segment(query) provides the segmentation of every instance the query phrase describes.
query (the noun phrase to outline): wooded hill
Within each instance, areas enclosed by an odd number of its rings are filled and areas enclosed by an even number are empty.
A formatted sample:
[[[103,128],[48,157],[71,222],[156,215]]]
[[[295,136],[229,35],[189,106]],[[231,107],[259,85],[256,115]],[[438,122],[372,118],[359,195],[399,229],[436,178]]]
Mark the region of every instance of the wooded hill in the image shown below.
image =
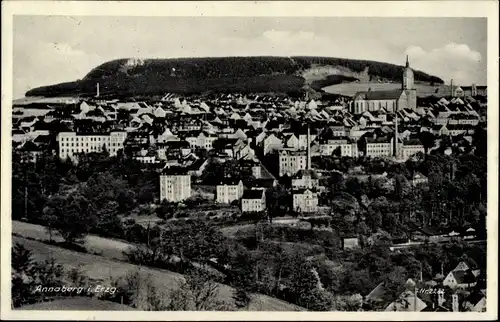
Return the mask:
[[[285,93],[292,96],[302,95],[306,81],[302,74],[309,69],[324,66],[342,69],[340,73],[326,75],[322,78],[314,80],[309,86],[320,92],[323,87],[357,79],[357,74],[367,71],[370,77],[393,82],[400,82],[404,66],[373,61],[320,57],[220,57],[213,58],[144,59],[120,59],[107,62],[93,69],[81,80],[36,88],[27,92],[25,96],[52,96],[75,95],[87,96],[96,94],[96,83],[99,83],[101,95],[115,95],[119,94],[127,96],[164,94],[168,92],[188,95],[209,92],[219,92],[223,93],[234,92],[245,93],[268,92]],[[415,70],[415,81],[443,84],[443,79]]]

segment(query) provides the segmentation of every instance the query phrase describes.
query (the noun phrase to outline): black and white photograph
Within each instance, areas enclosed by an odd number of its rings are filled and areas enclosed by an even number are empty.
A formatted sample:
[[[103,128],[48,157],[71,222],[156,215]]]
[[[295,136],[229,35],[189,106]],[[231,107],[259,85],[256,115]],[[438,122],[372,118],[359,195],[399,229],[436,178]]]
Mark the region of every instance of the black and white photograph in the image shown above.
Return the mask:
[[[2,78],[2,317],[57,318],[96,317],[103,310],[120,318],[148,319],[156,311],[160,319],[173,319],[169,312],[228,312],[244,314],[248,320],[280,312],[303,319],[314,312],[330,312],[329,320],[354,311],[364,321],[377,312],[400,317],[461,319],[459,313],[474,314],[472,319],[497,318],[498,126],[498,29],[498,3],[491,1],[421,4],[413,4],[311,2],[295,2],[293,15],[286,3],[258,3],[243,3],[165,4],[165,9],[155,9],[155,3],[110,3],[100,11],[100,3],[55,3],[43,8],[37,1],[30,13],[11,12],[9,38],[2,37],[2,68],[9,55],[9,68]],[[192,14],[176,13],[177,7],[192,8]],[[423,14],[435,6],[430,17]],[[386,16],[393,6],[395,16]]]

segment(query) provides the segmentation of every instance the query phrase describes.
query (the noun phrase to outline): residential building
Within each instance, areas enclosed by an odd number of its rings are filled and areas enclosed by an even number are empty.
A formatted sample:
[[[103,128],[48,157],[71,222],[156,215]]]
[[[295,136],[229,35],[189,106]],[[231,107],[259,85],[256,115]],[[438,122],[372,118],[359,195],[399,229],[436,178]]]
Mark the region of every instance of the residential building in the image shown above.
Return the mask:
[[[464,96],[474,96],[472,97],[479,96],[487,96],[487,86],[483,86],[474,84],[471,85],[473,86],[461,86],[462,89],[464,93]]]
[[[384,137],[365,137],[364,147],[364,151],[365,155],[373,158],[378,157],[389,157],[393,156],[393,137],[386,136]]]
[[[450,115],[450,116],[447,121],[447,124],[455,126],[456,125],[464,125],[475,126],[479,123],[480,119],[480,117],[476,115],[472,115],[467,113],[458,113],[456,114]]]
[[[398,298],[387,306],[385,310],[387,312],[393,311],[402,312],[419,312],[423,310],[427,307],[427,304],[416,295],[416,294],[409,290],[406,290],[400,294]]]
[[[343,236],[342,239],[342,247],[344,250],[351,249],[355,249],[360,247],[359,240],[358,236]]]
[[[261,212],[266,209],[266,205],[265,190],[263,189],[249,189],[244,192],[242,196],[242,201],[241,205],[242,209],[242,212]]]
[[[313,213],[318,211],[318,194],[315,190],[311,189],[305,189],[301,190],[293,191],[293,210],[300,213]]]
[[[216,187],[216,202],[219,203],[228,204],[236,200],[239,200],[243,195],[244,187],[242,181],[238,179],[230,178],[224,178]]]
[[[477,290],[473,292],[464,300],[463,306],[465,311],[474,312],[486,312],[486,304],[487,304],[485,292],[479,291],[481,290]]]
[[[304,151],[292,151],[282,150],[279,154],[279,175],[282,176],[286,175],[291,176],[295,175],[299,170],[305,170],[307,166],[307,153]]]
[[[281,149],[283,147],[283,143],[277,136],[273,134],[269,134],[262,142],[262,147],[264,155],[266,155],[273,151]]]
[[[329,156],[334,155],[352,157],[358,157],[358,146],[356,142],[354,142],[348,138],[342,137],[333,138],[320,142],[319,149],[319,155],[324,156]]]
[[[318,189],[319,187],[319,178],[317,174],[314,170],[307,169],[305,170],[299,170],[292,178],[292,187],[294,190],[309,189]]]
[[[423,144],[417,139],[410,139],[406,140],[400,140],[398,152],[398,159],[402,160],[406,160],[410,158],[412,156],[418,153],[420,153],[425,154],[425,150]]]
[[[125,141],[127,137],[127,132],[110,132],[109,134],[91,133],[61,132],[58,134],[57,139],[59,146],[59,156],[62,160],[67,158],[74,159],[74,154],[83,153],[100,152],[105,147],[111,156],[116,155],[118,151],[123,149]]]
[[[411,180],[411,184],[414,186],[421,184],[425,184],[428,183],[428,178],[422,174],[418,172],[416,172],[413,176]]]
[[[456,288],[464,289],[471,288],[475,286],[477,282],[476,277],[470,269],[458,269],[460,270],[455,269],[448,274],[443,281],[443,285],[451,288],[452,289],[458,289]]]
[[[170,202],[180,202],[187,199],[191,197],[191,176],[188,174],[186,169],[180,168],[166,168],[160,176],[160,200],[166,200]]]

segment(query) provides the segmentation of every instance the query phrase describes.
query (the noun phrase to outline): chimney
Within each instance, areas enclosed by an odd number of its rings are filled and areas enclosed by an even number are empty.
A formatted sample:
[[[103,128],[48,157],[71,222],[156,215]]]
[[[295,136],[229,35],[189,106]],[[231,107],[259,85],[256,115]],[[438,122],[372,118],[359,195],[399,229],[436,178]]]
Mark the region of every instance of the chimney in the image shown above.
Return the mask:
[[[310,146],[310,126],[308,123],[307,132],[307,169],[310,170],[311,168],[311,163]]]
[[[452,98],[454,96],[453,83],[453,79],[451,79],[450,86],[450,94]]]

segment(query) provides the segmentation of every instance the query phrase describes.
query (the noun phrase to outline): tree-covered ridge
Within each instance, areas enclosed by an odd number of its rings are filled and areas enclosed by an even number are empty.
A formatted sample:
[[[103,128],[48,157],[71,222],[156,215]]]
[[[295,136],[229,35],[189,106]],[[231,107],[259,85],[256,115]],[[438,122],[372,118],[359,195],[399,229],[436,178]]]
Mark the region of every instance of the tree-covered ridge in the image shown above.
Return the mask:
[[[390,81],[399,82],[403,71],[403,66],[379,62],[339,58],[317,57],[225,57],[158,59],[134,60],[121,59],[110,61],[98,66],[92,70],[81,80],[36,88],[27,92],[25,96],[56,96],[72,94],[83,95],[93,95],[98,81],[102,95],[111,94],[139,95],[144,94],[161,94],[167,92],[187,94],[196,94],[208,91],[249,93],[254,92],[272,92],[285,93],[293,95],[303,92],[305,80],[300,73],[314,66],[323,65],[344,67],[355,73],[363,72],[367,66],[369,75]],[[432,76],[420,71],[415,71],[415,81],[443,83],[440,78]],[[339,83],[338,77],[328,78],[321,82],[321,87]]]

